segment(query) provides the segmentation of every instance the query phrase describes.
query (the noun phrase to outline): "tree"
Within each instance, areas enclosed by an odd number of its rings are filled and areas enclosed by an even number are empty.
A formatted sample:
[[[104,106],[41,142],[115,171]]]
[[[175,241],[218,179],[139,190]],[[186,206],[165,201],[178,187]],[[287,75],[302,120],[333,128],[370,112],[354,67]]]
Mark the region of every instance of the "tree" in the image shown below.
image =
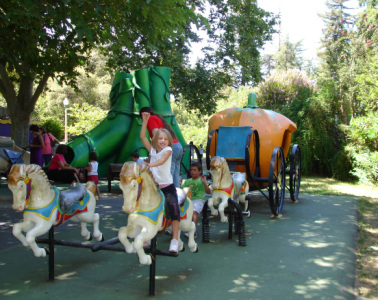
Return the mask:
[[[191,3],[184,0],[162,0],[158,1],[148,0],[143,1],[111,0],[106,1],[90,0],[86,1],[76,0],[52,3],[46,0],[36,1],[10,0],[3,0],[0,5],[0,92],[6,100],[12,124],[12,130],[11,135],[17,144],[26,144],[28,139],[28,126],[31,113],[45,88],[49,78],[54,78],[60,82],[75,86],[75,79],[78,74],[76,67],[85,65],[88,59],[87,54],[93,49],[115,41],[126,48],[140,47],[141,50],[161,46],[161,40],[182,35],[191,21],[196,21],[194,7]]]
[[[275,64],[274,55],[272,54],[265,54],[267,55],[263,55],[261,62],[261,66],[263,70],[262,73],[263,76],[267,76],[271,75],[271,74],[274,69]]]
[[[189,66],[190,43],[201,41],[189,24],[185,28],[184,35],[163,39],[158,47],[141,48],[138,44],[130,48],[123,47],[118,43],[113,43],[103,50],[112,52],[112,57],[109,61],[111,68],[127,72],[149,66],[153,64],[172,68],[171,92],[176,100],[182,100],[186,108],[214,113],[215,99],[221,98],[220,88],[224,85],[254,83],[261,80],[260,63],[260,57],[259,50],[266,41],[271,40],[276,22],[276,17],[259,8],[254,0],[243,1],[239,0],[208,0],[206,1],[192,1],[198,12],[195,24],[198,31],[205,31],[209,37],[211,43],[202,49],[206,54],[204,59],[200,61],[193,67]],[[205,10],[210,6],[210,14]]]
[[[277,23],[277,17],[269,13],[258,7],[257,2],[253,0],[247,0],[243,1],[237,0],[209,0],[210,7],[209,26],[208,32],[210,39],[210,45],[203,49],[207,54],[207,62],[218,66],[223,70],[235,78],[234,86],[258,83],[262,78],[260,66],[260,50],[266,41],[272,40],[272,34],[277,31],[273,28]]]
[[[82,67],[77,68],[76,88],[75,88],[62,84],[55,79],[50,78],[47,84],[48,86],[36,104],[34,110],[31,115],[32,121],[42,121],[47,118],[54,116],[56,120],[60,120],[63,125],[64,111],[61,106],[63,99],[67,97],[69,100],[69,108],[76,104],[80,105],[87,104],[98,107],[104,110],[109,110],[109,94],[112,84],[111,74],[106,69],[106,61],[105,57],[98,54],[97,51],[92,51],[90,56],[88,59],[86,68]],[[73,119],[68,117],[68,125],[71,125]]]
[[[275,69],[282,71],[287,71],[291,69],[297,69],[301,70],[303,65],[303,61],[301,55],[303,51],[302,46],[302,40],[295,43],[290,43],[288,36],[279,47],[278,52],[274,56],[275,62]]]
[[[325,100],[330,102],[332,113],[340,116],[343,123],[348,124],[349,120],[352,114],[350,98],[350,86],[351,80],[350,75],[343,66],[347,67],[350,66],[350,51],[351,35],[353,31],[354,17],[349,13],[349,9],[346,5],[349,0],[331,0],[327,2],[328,10],[325,14],[321,15],[326,26],[323,30],[324,36],[321,41],[323,52],[320,53],[320,57],[322,58],[318,80],[319,86],[324,90],[319,92],[325,95]]]

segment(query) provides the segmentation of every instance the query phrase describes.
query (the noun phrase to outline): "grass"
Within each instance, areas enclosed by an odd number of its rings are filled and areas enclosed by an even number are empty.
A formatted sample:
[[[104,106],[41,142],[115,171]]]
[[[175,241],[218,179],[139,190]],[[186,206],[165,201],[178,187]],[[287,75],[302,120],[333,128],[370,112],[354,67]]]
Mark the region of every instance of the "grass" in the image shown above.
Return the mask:
[[[358,296],[362,296],[368,298],[378,298],[378,206],[378,188],[373,186],[348,183],[341,182],[330,178],[310,177],[302,177],[300,192],[317,195],[345,195],[358,197],[359,219],[358,229],[359,233],[356,256],[357,258],[357,281],[356,288],[358,292]]]

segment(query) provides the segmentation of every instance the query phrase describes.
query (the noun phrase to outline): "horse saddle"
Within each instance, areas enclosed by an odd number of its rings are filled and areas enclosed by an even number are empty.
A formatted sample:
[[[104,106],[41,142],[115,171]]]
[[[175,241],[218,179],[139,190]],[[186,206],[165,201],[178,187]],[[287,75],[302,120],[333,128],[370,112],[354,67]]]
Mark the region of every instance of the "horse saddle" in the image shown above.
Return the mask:
[[[63,191],[60,192],[59,205],[60,209],[63,214],[65,214],[69,212],[73,205],[81,201],[84,197],[87,191],[85,187],[80,183],[76,183],[76,185],[74,186],[69,186],[71,187],[67,190]]]
[[[178,199],[178,203],[181,208],[184,204],[186,200],[187,196],[183,189],[179,188],[176,188]]]

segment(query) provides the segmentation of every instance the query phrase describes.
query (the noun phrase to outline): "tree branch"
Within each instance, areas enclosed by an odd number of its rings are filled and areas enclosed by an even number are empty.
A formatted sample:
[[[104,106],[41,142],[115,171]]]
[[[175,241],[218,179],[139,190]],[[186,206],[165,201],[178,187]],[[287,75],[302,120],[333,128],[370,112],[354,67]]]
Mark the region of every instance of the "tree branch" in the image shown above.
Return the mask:
[[[48,72],[46,72],[40,81],[32,97],[32,103],[34,103],[35,104],[37,100],[38,100],[44,89],[46,85],[48,80],[50,77],[50,73]]]
[[[16,99],[16,94],[14,88],[14,87],[9,77],[4,64],[2,63],[0,63],[0,91],[3,95],[6,100],[10,98]]]

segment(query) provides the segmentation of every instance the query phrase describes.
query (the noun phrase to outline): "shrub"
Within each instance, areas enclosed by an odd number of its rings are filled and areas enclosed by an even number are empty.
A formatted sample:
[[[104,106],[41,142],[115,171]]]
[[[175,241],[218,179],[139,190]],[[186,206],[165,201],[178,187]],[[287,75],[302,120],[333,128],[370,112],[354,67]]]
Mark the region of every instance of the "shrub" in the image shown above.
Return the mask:
[[[359,182],[364,183],[371,183],[377,186],[378,180],[378,119],[372,112],[370,115],[353,119],[349,127],[347,127],[347,135],[349,142],[346,150],[353,163],[353,169],[351,173],[358,178]]]
[[[64,130],[63,126],[58,120],[54,119],[49,119],[45,121],[44,120],[43,126],[46,130],[46,131],[50,133],[59,140],[60,140],[63,138]]]
[[[350,182],[355,181],[359,178],[352,174],[353,164],[353,160],[345,149],[341,149],[335,156],[333,162],[333,168],[332,172],[335,179],[343,181],[348,181]]]
[[[292,137],[292,144],[297,144],[301,147],[302,163],[302,170],[304,175],[313,175],[332,176],[332,167],[335,154],[341,149],[343,136],[341,132],[338,128],[328,106],[323,100],[318,98],[316,94],[316,87],[308,77],[294,70],[277,72],[260,83],[256,92],[258,98],[257,103],[261,108],[273,110],[284,115],[293,121],[297,126],[297,130]]]

